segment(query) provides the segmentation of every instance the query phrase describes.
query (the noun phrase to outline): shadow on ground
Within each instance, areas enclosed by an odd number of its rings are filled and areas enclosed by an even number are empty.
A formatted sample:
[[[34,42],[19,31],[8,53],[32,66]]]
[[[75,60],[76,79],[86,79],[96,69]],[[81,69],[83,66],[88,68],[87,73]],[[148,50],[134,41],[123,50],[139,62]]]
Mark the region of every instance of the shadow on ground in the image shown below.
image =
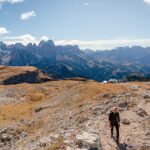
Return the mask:
[[[127,144],[125,143],[121,143],[117,142],[115,138],[113,138],[117,146],[117,150],[126,150],[127,146]]]
[[[118,150],[126,150],[127,146],[125,143],[116,143],[118,148]]]

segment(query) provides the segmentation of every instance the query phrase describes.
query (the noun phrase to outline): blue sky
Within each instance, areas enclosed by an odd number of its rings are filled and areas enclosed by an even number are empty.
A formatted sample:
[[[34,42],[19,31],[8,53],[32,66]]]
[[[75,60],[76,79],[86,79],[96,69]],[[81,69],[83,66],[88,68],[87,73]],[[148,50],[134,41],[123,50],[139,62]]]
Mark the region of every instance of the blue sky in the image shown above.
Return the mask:
[[[50,39],[54,40],[56,44],[62,44],[60,45],[71,44],[78,44],[81,48],[102,49],[109,49],[120,46],[131,46],[133,45],[150,46],[150,0],[0,0],[0,40],[9,43],[21,42],[25,44],[29,42],[36,42],[38,43],[41,39],[45,40]]]

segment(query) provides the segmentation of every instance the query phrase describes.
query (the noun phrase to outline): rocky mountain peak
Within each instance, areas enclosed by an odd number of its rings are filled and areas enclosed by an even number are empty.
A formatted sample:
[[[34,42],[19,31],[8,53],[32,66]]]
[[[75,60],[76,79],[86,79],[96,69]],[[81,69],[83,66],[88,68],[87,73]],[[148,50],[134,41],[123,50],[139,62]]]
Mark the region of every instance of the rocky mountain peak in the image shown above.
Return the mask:
[[[21,43],[18,43],[14,44],[14,49],[21,49],[19,50],[25,49],[25,46]]]
[[[5,43],[1,42],[0,43],[0,49],[5,50],[7,50],[7,45]]]
[[[40,42],[38,46],[41,47],[54,47],[55,45],[53,41],[52,40],[44,41],[43,40],[41,41]]]
[[[41,41],[38,45],[30,43],[26,46],[25,46],[20,43],[13,45],[7,45],[1,42],[0,49],[0,65],[23,66],[34,66],[42,70],[48,74],[52,74],[60,79],[68,78],[69,76],[72,77],[76,76],[80,77],[84,77],[100,81],[112,79],[117,79],[119,80],[125,77],[134,73],[139,74],[140,72],[144,76],[150,78],[150,48],[146,48],[135,46],[137,47],[121,47],[116,49],[104,51],[81,50],[77,45],[67,45],[63,46],[57,45],[57,47],[51,39],[47,41]],[[66,70],[66,73],[64,73],[64,69],[60,69],[60,68],[56,66],[67,66],[67,68],[71,68]]]

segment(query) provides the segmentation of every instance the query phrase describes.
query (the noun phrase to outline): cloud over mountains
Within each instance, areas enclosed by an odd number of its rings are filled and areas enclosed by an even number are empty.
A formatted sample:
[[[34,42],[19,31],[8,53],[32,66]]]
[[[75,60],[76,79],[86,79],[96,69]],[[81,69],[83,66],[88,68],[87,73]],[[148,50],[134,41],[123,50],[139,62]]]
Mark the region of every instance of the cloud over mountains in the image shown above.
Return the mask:
[[[144,0],[144,2],[150,5],[150,0]]]
[[[31,18],[36,16],[36,15],[35,11],[29,11],[31,12],[26,12],[21,14],[20,19],[23,20],[27,20]]]
[[[0,35],[8,34],[9,32],[6,28],[2,27],[0,27]]]
[[[17,3],[25,1],[23,0],[0,0],[0,3],[5,3],[6,2],[14,4]]]

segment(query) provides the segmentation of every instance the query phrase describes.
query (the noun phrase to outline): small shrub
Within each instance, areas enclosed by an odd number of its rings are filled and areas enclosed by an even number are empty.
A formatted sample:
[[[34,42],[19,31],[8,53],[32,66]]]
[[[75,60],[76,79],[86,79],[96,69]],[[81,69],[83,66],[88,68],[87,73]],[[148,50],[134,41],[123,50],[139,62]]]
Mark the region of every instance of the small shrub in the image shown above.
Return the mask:
[[[58,150],[59,148],[59,146],[55,143],[53,143],[50,148],[46,149],[49,150]]]
[[[37,92],[35,92],[29,95],[30,102],[31,101],[39,101],[43,100],[43,99],[45,95],[43,93]]]
[[[65,150],[65,147],[63,138],[59,137],[61,138],[59,138],[54,142],[52,144],[47,150]]]

